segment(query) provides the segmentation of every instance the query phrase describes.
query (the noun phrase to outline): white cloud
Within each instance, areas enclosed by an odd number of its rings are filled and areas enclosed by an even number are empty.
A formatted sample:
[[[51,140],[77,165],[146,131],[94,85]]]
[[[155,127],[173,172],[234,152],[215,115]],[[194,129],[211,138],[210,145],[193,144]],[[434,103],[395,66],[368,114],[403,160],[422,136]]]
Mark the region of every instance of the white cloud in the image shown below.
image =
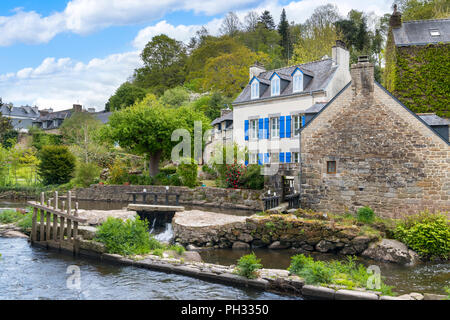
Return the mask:
[[[37,68],[25,68],[13,74],[0,75],[0,91],[2,95],[3,101],[11,101],[15,104],[30,104],[45,108],[51,107],[56,110],[68,109],[75,103],[80,103],[86,107],[94,107],[98,110],[103,109],[105,103],[118,87],[122,83],[130,76],[135,68],[140,66],[139,50],[125,53],[110,55],[103,59],[93,59],[87,63],[77,62],[69,58],[56,59],[47,57]]]

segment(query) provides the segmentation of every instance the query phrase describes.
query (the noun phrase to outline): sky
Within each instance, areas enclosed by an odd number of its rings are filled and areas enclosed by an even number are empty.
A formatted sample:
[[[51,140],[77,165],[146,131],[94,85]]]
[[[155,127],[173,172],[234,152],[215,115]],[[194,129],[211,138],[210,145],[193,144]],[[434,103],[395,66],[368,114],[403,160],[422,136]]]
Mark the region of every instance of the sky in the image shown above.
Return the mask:
[[[15,106],[24,105],[36,105],[41,109],[50,108],[61,110],[70,108],[76,102],[87,108],[103,110],[106,102],[119,86],[128,79],[141,64],[139,55],[145,45],[153,36],[163,33],[178,40],[186,42],[204,25],[212,35],[218,34],[222,19],[230,11],[235,12],[242,20],[249,11],[260,13],[266,9],[270,11],[277,24],[283,7],[286,9],[288,20],[298,23],[304,22],[317,6],[329,3],[336,5],[341,15],[346,16],[350,8],[374,13],[379,16],[391,11],[392,0],[292,0],[150,0],[73,0],[69,1],[57,0],[9,0],[0,2],[0,96],[4,102],[12,102]]]

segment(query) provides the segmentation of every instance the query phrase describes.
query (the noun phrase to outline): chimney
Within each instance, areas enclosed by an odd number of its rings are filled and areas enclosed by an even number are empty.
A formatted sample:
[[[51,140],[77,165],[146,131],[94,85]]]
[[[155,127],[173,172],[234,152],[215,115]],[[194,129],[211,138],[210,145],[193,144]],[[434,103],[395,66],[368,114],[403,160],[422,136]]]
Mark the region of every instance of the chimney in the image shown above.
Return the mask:
[[[398,11],[397,10],[397,6],[398,5],[394,4],[394,11],[390,18],[389,23],[390,27],[393,28],[400,28],[402,25],[402,17],[400,12]]]
[[[346,47],[345,43],[341,40],[336,40],[336,45],[332,47],[332,56],[333,66],[337,65],[342,66],[346,68],[348,68],[350,59],[350,55],[349,52]]]
[[[261,73],[266,71],[264,67],[260,64],[258,62],[254,62],[256,63],[250,67],[249,70],[249,79],[251,80],[254,76],[258,77]]]
[[[73,108],[74,112],[82,112],[82,105],[77,104],[73,104]]]
[[[221,110],[221,117],[223,117],[225,115],[230,113],[231,112],[233,111],[231,109],[227,107],[228,108],[222,109]]]
[[[358,59],[358,63],[352,64],[351,69],[352,87],[353,91],[356,96],[371,97],[373,96],[374,86],[374,65],[369,62],[369,56],[359,56]]]

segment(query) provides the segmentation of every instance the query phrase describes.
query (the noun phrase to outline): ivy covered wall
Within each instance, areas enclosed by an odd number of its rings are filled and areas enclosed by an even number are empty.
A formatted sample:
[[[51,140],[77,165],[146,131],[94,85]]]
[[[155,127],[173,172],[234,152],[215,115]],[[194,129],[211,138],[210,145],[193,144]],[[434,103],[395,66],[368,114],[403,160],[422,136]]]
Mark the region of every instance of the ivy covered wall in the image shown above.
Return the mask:
[[[386,65],[384,75],[384,83],[387,89],[392,93],[403,103],[414,112],[421,113],[433,112],[440,116],[450,118],[450,78],[449,74],[450,66],[450,44],[431,44],[424,46],[396,47],[392,40],[392,33],[390,32],[386,48]]]

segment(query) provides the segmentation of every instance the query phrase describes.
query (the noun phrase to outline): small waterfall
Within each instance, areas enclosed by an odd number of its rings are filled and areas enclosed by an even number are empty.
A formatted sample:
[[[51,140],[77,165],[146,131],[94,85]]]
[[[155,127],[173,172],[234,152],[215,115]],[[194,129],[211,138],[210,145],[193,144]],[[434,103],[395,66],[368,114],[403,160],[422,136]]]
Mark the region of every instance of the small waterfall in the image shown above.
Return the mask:
[[[173,231],[172,224],[170,223],[166,223],[164,231],[161,232],[157,234],[154,235],[155,239],[161,242],[165,242],[170,243],[173,237]]]
[[[154,218],[152,224],[151,228],[150,229],[149,233],[152,234],[154,233],[156,221],[158,219]]]

